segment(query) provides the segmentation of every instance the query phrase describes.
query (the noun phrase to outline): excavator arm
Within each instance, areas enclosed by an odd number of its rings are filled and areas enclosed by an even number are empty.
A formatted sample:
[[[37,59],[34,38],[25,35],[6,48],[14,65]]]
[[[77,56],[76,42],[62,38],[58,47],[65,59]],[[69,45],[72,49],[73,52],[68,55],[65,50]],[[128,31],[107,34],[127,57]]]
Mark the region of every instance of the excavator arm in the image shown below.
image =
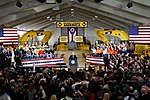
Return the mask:
[[[43,43],[44,43],[48,42],[50,38],[51,38],[54,33],[54,31],[43,31],[45,32],[41,32],[45,35],[44,38],[40,41]]]
[[[97,35],[100,40],[105,43],[106,42],[108,42],[108,39],[104,36],[105,32],[100,30],[94,30],[94,31]]]
[[[38,32],[34,31],[30,31],[24,34],[23,35],[19,40],[20,43],[23,44],[30,39],[35,38],[39,36],[45,35],[43,38],[40,42],[44,43],[48,42],[50,38],[51,38],[54,33],[54,31],[46,31]]]
[[[129,37],[127,33],[121,30],[116,30],[118,29],[114,30],[94,30],[94,31],[97,35],[99,39],[100,37],[100,41],[101,40],[104,42],[108,42],[108,39],[104,36],[106,35],[115,36],[119,38],[123,41],[128,41],[129,39]]]

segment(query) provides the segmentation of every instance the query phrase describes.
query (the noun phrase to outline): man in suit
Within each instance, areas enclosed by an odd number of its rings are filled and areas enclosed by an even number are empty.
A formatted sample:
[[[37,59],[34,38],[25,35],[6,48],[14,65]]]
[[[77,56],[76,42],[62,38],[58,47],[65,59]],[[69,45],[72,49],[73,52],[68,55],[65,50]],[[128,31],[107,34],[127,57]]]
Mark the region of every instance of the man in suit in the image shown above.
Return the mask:
[[[72,72],[75,73],[77,69],[78,64],[77,57],[74,53],[73,51],[69,58],[69,66]]]
[[[6,54],[8,67],[11,67],[11,65],[12,53],[10,48],[7,48],[7,53]]]
[[[103,52],[103,56],[105,67],[104,66],[105,71],[107,71],[109,67],[110,61],[110,56],[107,51],[107,50],[106,48]]]

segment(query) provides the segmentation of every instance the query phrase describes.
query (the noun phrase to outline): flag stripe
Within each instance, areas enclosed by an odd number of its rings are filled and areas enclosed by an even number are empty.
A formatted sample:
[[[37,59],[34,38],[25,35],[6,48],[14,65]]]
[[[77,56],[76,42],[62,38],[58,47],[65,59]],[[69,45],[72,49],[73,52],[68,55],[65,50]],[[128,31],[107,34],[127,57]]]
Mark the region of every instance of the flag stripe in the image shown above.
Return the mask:
[[[8,42],[2,43],[5,45],[16,44],[18,44],[18,40],[17,42],[9,43],[11,42],[6,43]]]
[[[150,42],[150,41],[131,41],[129,42],[136,43],[142,43],[149,44]]]
[[[150,26],[139,26],[139,29],[149,29],[150,27]]]
[[[10,35],[8,35],[4,34],[5,37],[17,37],[18,39],[18,34]]]
[[[24,67],[29,66],[27,67],[31,66],[30,67],[34,65],[37,66],[45,66],[58,65],[63,65],[61,64],[66,65],[63,59],[59,58],[43,58],[45,59],[41,59],[29,60],[22,60],[22,66]]]
[[[142,35],[147,34],[145,35],[150,34],[150,32],[146,31],[139,31],[139,34]]]
[[[135,37],[129,39],[132,41],[133,40],[139,41],[143,40],[143,38],[137,38],[139,37],[133,38]],[[144,38],[144,41],[146,40],[150,40],[150,38]]]
[[[150,37],[150,35],[130,35],[129,39],[130,38],[134,37],[133,38],[139,37],[137,38],[141,38],[145,37],[143,38]]]
[[[1,43],[9,42],[12,43],[12,41],[15,42],[19,41],[15,39],[14,40],[12,39],[8,40],[0,40]]]
[[[7,33],[11,34],[14,34],[15,33],[16,35],[17,31],[2,31],[6,34],[6,33],[9,34]]]
[[[91,65],[95,65],[93,64],[100,65],[104,66],[105,65],[103,57],[87,57],[86,59],[86,63],[90,64]],[[111,60],[109,66],[112,68],[114,68],[115,65],[114,64]]]
[[[19,38],[17,37],[1,37],[0,40],[10,40],[8,39],[16,40]]]

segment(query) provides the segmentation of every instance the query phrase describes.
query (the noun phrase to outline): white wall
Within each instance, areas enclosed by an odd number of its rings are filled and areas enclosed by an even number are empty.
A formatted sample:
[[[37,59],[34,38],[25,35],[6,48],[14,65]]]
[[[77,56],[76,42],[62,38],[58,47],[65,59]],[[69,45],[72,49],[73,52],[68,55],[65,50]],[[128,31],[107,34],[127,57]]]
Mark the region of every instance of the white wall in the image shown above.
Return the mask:
[[[91,44],[94,44],[97,39],[98,41],[98,38],[95,32],[94,33],[94,29],[96,29],[96,28],[90,25],[87,26],[89,27],[85,29],[85,35],[88,40],[90,40]]]
[[[47,27],[48,28],[44,29],[45,31],[54,30],[54,34],[50,39],[48,43],[50,44],[48,45],[52,45],[56,42],[58,42],[58,39],[61,34],[61,29],[60,28],[56,28],[56,25],[51,25],[53,26]]]

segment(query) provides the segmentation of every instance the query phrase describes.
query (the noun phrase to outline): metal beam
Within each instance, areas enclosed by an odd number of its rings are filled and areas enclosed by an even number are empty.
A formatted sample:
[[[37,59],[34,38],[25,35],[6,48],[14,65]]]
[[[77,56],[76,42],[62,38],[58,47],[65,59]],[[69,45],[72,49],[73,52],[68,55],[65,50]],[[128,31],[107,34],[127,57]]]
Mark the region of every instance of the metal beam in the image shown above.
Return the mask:
[[[125,3],[127,2],[124,3],[125,6],[126,7],[124,7],[119,6],[118,8],[118,5],[122,5],[123,3],[115,0],[111,1],[113,0],[105,0],[100,4],[104,4],[104,6],[112,7],[116,8],[116,10],[122,11],[126,13],[127,11],[127,13],[131,13],[137,15],[141,17],[150,18],[150,12],[149,14],[150,7],[147,7],[147,9],[143,8],[135,3],[133,1],[133,7],[129,9],[128,7],[127,9],[126,4],[129,2]]]
[[[84,1],[86,2],[80,4],[82,6],[86,6],[90,8],[92,11],[92,9],[96,9],[100,11],[103,11],[110,14],[115,14],[116,16],[128,19],[141,23],[146,23],[150,21],[150,19],[139,16],[135,14],[123,11],[119,10],[120,9],[117,10],[113,7],[104,5],[104,4],[99,5],[95,3],[91,4],[92,3],[88,1]],[[76,5],[74,6],[80,5],[77,3],[73,5]]]
[[[57,11],[53,11],[49,9],[45,11],[34,14],[24,17],[20,19],[18,19],[14,21],[7,23],[4,25],[9,27],[12,26],[16,26],[25,22],[30,21],[34,19],[39,18],[44,16],[45,18],[49,15],[52,16],[57,15],[70,10],[70,9],[67,8],[67,5],[66,8],[58,11],[56,12]]]
[[[51,11],[53,7],[60,6],[62,8],[66,6],[69,6],[67,5],[69,4],[64,2],[63,4],[59,4],[53,5],[55,4],[50,5],[52,4],[47,4],[36,7],[34,7],[31,9],[32,8],[27,8],[27,9],[16,12],[9,14],[6,16],[0,17],[0,23],[3,24],[7,23],[11,21],[18,20],[20,18],[24,18],[24,17],[39,13],[45,11],[50,10]],[[16,18],[10,18],[10,20],[9,21],[5,20],[8,16],[10,16],[11,15],[16,15]]]
[[[76,16],[79,15],[80,15],[81,18],[88,18],[87,20],[90,19],[92,20],[91,22],[95,22],[92,24],[103,23],[103,25],[106,25],[111,27],[112,28],[117,28],[121,29],[122,27],[113,23],[110,23],[104,20],[100,19],[95,19],[95,21],[93,21],[93,17],[94,19],[94,17],[89,16],[85,14],[84,15],[81,13],[77,12]],[[100,26],[102,27],[101,24]],[[83,17],[81,17],[81,16],[82,16]]]
[[[82,10],[86,10],[93,13],[90,14],[97,13],[95,14],[101,16],[101,15],[105,17],[108,17],[114,20],[118,20],[118,21],[126,23],[130,25],[136,25],[141,24],[139,22],[129,19],[122,17],[119,16],[114,14],[111,14],[107,12],[102,11],[98,11],[98,10],[94,8],[95,9],[91,8],[90,8],[86,6],[79,5],[75,5],[76,8],[80,8]]]
[[[96,19],[99,20],[100,19],[106,21],[108,23],[112,23],[112,25],[116,25],[122,27],[128,27],[128,25],[124,22],[119,21],[108,17],[107,16],[99,15],[100,16],[97,15],[98,18]],[[91,16],[93,18],[95,18],[96,13],[87,11],[82,9],[83,10],[80,9],[76,11],[80,12],[78,11],[80,11],[81,14],[84,13],[83,16],[86,15]],[[93,15],[91,15],[91,14],[92,14]]]

